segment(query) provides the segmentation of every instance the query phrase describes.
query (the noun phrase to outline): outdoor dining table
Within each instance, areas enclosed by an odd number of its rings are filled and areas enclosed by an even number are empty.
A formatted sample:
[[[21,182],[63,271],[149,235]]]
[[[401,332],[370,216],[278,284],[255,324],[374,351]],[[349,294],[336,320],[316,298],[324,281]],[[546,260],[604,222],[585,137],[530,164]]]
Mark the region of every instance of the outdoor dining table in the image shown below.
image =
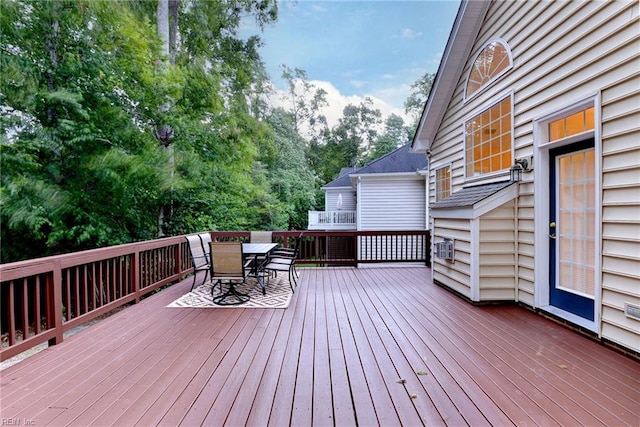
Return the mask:
[[[266,293],[264,278],[260,273],[262,272],[262,268],[268,260],[269,255],[278,245],[275,243],[242,243],[243,253],[246,258],[253,257],[253,261],[249,275],[255,277],[262,289],[263,295]]]

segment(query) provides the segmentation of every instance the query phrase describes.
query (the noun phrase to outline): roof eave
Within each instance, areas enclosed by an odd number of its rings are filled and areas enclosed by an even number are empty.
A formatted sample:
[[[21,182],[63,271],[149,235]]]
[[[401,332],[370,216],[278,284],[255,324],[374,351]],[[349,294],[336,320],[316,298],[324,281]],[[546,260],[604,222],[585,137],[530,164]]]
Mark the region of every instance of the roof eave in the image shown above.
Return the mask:
[[[462,74],[466,61],[470,54],[489,6],[490,1],[462,0],[440,64],[411,145],[410,150],[415,153],[425,153],[429,151],[439,126]]]

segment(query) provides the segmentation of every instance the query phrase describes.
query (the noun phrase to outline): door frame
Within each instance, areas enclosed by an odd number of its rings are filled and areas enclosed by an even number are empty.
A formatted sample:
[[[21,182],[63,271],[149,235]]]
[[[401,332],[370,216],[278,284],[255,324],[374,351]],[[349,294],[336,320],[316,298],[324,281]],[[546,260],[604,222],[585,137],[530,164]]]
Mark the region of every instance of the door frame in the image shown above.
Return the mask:
[[[534,250],[534,307],[554,315],[600,335],[601,331],[602,276],[601,269],[602,225],[602,164],[600,98],[598,93],[590,97],[555,110],[533,121],[534,145]],[[589,320],[550,305],[549,290],[550,266],[550,241],[548,237],[550,216],[550,199],[549,195],[550,181],[550,150],[582,141],[593,137],[595,154],[596,198],[596,244],[595,277],[594,320]],[[590,107],[594,106],[594,130],[551,142],[549,140],[548,124],[553,121]]]

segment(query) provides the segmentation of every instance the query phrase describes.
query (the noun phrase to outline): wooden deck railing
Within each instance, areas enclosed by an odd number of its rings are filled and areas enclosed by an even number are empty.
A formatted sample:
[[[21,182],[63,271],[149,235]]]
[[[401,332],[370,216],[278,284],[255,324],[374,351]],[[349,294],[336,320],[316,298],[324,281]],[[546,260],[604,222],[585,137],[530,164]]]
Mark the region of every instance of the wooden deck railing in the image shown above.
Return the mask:
[[[177,281],[192,270],[189,252],[184,235],[168,238],[85,251],[0,265],[1,316],[2,348],[0,352],[0,360],[4,360],[42,343],[57,344],[63,340],[63,333],[74,327],[91,320],[125,304],[139,301],[141,297],[166,284]]]
[[[414,231],[273,231],[273,240],[287,247],[292,247],[297,236],[302,235],[298,264],[307,265],[336,266],[343,265],[358,266],[359,264],[407,262],[418,262],[430,265],[430,234],[428,230],[418,230]],[[250,232],[217,232],[212,232],[212,238],[219,240],[234,240],[249,241]]]
[[[57,344],[63,341],[64,332],[126,304],[133,302],[163,286],[178,281],[192,271],[189,250],[184,235],[166,238],[0,265],[0,312],[2,343],[0,362],[42,343]],[[285,231],[273,233],[274,240],[289,248],[302,233],[299,264],[304,265],[334,266],[389,262],[417,262],[429,264],[430,240],[428,231],[386,231],[366,232]],[[212,232],[212,237],[221,240],[248,240],[250,232]]]

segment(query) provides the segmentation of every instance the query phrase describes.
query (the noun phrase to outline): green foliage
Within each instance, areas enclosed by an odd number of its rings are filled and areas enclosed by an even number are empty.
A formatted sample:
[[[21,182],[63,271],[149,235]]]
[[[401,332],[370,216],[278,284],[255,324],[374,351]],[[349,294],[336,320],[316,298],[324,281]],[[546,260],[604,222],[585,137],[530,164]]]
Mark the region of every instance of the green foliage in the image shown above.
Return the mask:
[[[364,163],[368,163],[379,158],[403,145],[407,144],[413,132],[410,128],[406,127],[402,118],[392,113],[385,121],[385,128],[382,134],[378,135],[374,142],[373,141],[372,149]]]
[[[377,109],[372,108],[373,101],[367,98],[357,106],[350,104],[343,109],[343,116],[339,120],[338,124],[324,134],[323,140],[311,141],[309,157],[314,169],[324,184],[336,178],[342,167],[351,166],[362,166],[368,158],[378,136],[377,130],[381,122],[381,112]]]
[[[436,74],[427,72],[411,85],[411,91],[410,95],[404,103],[405,111],[413,116],[415,121],[413,125],[414,131],[417,127],[418,121],[430,92]]]
[[[70,1],[4,0],[0,2],[0,162],[0,212],[1,262],[12,261],[203,230],[305,229],[308,212],[322,200],[319,188],[347,164],[358,165],[401,143],[403,124],[395,118],[387,120],[384,134],[378,135],[382,115],[367,102],[346,107],[340,123],[330,130],[320,111],[326,104],[326,94],[307,82],[304,70],[284,68],[290,88],[292,110],[269,109],[263,97],[269,85],[258,51],[260,38],[239,39],[238,32],[242,17],[252,16],[261,28],[276,21],[278,3],[274,0],[180,0],[176,3],[179,40],[170,51],[171,62],[163,56],[156,21],[156,1],[134,0],[105,1],[99,0]],[[160,129],[171,130],[162,136]]]
[[[161,56],[160,41],[155,29],[155,2],[87,0],[83,2],[61,1],[53,2],[6,0],[1,3],[0,118],[4,130],[1,142],[2,262],[153,238],[158,234],[158,214],[163,210],[165,231],[179,233],[213,229],[285,228],[299,220],[302,204],[287,191],[276,190],[276,182],[287,181],[277,173],[281,158],[278,143],[286,143],[256,113],[257,97],[263,92],[265,73],[257,51],[259,39],[242,40],[236,37],[242,15],[253,14],[259,25],[271,24],[277,17],[277,2],[246,0],[225,2],[195,1],[179,3],[180,43],[175,65],[167,65]],[[160,145],[155,132],[162,126],[170,126],[174,137]],[[294,160],[305,163],[304,156]]]

